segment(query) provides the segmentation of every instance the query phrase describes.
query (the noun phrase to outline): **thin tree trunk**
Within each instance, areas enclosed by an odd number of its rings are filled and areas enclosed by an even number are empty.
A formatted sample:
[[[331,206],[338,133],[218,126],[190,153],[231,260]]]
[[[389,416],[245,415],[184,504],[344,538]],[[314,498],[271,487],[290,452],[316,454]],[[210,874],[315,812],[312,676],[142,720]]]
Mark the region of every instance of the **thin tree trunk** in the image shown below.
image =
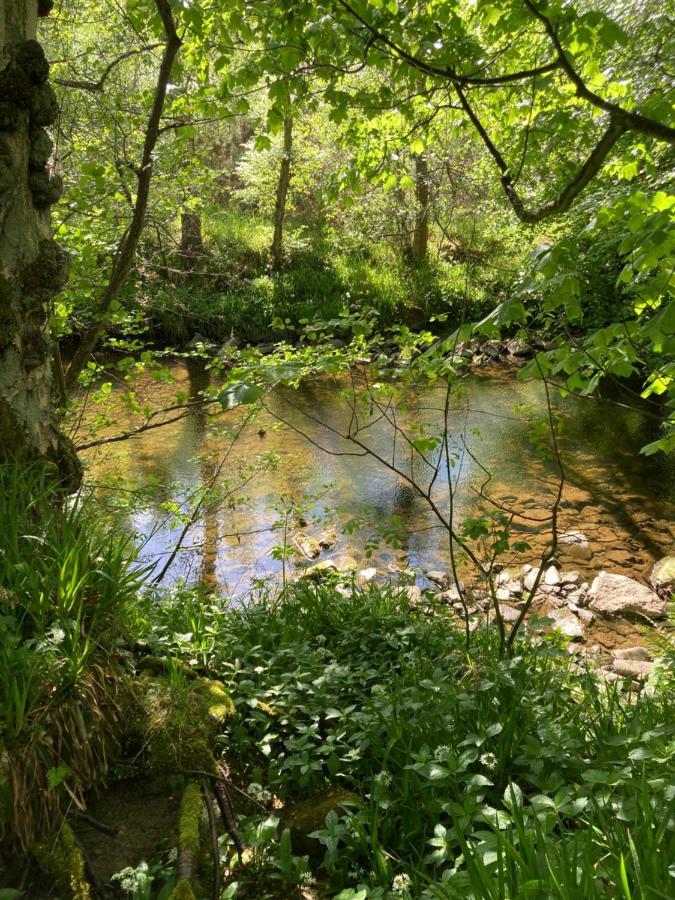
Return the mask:
[[[430,194],[428,161],[425,154],[416,154],[415,159],[415,198],[416,202],[415,217],[415,224],[411,249],[412,260],[416,263],[423,263],[427,256],[429,231]]]
[[[166,41],[158,74],[153,102],[147,124],[140,166],[137,170],[137,191],[131,220],[118,246],[113,260],[108,283],[96,307],[92,323],[86,328],[66,373],[66,385],[72,389],[106,326],[106,318],[111,304],[121,290],[132,268],[138,244],[145,222],[153,170],[153,155],[160,132],[160,123],[172,68],[181,43],[176,30],[169,0],[154,0],[163,24]]]
[[[273,270],[278,270],[282,267],[283,257],[283,230],[287,196],[291,178],[291,161],[293,137],[293,121],[290,115],[284,118],[283,145],[283,150],[277,187],[274,217],[274,234],[271,249]]]
[[[61,180],[51,175],[47,167],[53,144],[44,128],[56,120],[59,105],[48,81],[49,66],[36,37],[38,5],[46,15],[47,8],[33,0],[4,0],[0,5],[0,458],[22,457],[51,459],[56,465],[59,477],[68,488],[77,488],[82,472],[73,446],[60,431],[56,414],[52,361],[53,342],[48,327],[51,299],[67,283],[68,257],[51,236],[50,207],[61,194]]]

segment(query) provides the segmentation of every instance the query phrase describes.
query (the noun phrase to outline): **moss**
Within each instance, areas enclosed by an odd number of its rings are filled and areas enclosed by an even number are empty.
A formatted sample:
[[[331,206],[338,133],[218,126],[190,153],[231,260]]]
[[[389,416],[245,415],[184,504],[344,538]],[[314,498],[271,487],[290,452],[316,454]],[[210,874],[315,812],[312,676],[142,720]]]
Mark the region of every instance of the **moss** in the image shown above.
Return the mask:
[[[203,805],[200,787],[195,781],[190,781],[185,788],[181,802],[179,821],[179,836],[178,840],[179,850],[183,850],[196,856],[199,851],[200,840],[199,829]]]
[[[29,177],[29,186],[31,193],[33,204],[37,209],[44,209],[56,203],[63,193],[63,182],[60,176],[56,175],[50,175],[45,167],[41,170],[32,172]]]
[[[64,823],[52,846],[45,843],[36,845],[33,849],[33,854],[39,865],[46,873],[52,877],[61,897],[65,900],[91,900],[90,887],[85,876],[85,864],[83,855],[68,824]]]
[[[147,769],[154,774],[168,774],[183,770],[214,770],[213,748],[220,724],[234,713],[234,705],[229,695],[220,683],[201,678],[189,680],[182,676],[174,674],[162,677],[141,677],[135,681],[133,706],[128,712],[127,738],[134,749],[142,751]]]
[[[195,900],[195,895],[192,886],[188,880],[180,880],[177,884],[169,896],[169,900]]]
[[[47,81],[49,73],[49,64],[46,58],[42,47],[37,40],[32,39],[21,42],[13,47],[13,56],[16,64],[23,72],[32,84],[37,85],[42,85]]]
[[[201,679],[198,683],[197,688],[205,698],[208,705],[209,715],[214,722],[221,724],[234,715],[235,709],[234,703],[231,697],[222,684],[213,680]]]
[[[58,101],[52,88],[48,83],[32,87],[30,95],[30,106],[29,104],[31,123],[31,127],[44,127],[52,124],[57,120],[59,110]]]

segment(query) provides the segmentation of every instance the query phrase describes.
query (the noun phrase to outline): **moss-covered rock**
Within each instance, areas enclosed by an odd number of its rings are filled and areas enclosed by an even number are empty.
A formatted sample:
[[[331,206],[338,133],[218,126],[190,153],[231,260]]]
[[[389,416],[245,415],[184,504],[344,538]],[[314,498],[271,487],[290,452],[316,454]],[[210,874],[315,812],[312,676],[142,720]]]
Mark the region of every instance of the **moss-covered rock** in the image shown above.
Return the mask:
[[[153,774],[168,774],[183,770],[214,770],[213,747],[221,726],[234,712],[234,703],[221,683],[202,678],[189,680],[179,674],[163,676],[144,676],[135,680],[132,700],[127,711],[127,738],[133,751],[142,755],[146,769]]]
[[[312,859],[318,861],[323,857],[324,849],[317,839],[310,837],[312,833],[323,828],[328,814],[333,811],[339,815],[343,815],[346,807],[362,806],[362,800],[352,792],[340,789],[333,789],[298,802],[287,808],[282,814],[281,828],[290,828],[293,852],[298,855],[308,855]]]
[[[33,848],[33,855],[39,865],[54,881],[55,886],[63,900],[90,900],[91,896],[90,888],[85,875],[85,864],[83,855],[77,843],[74,835],[67,823],[64,823],[55,839],[51,842],[40,843]]]

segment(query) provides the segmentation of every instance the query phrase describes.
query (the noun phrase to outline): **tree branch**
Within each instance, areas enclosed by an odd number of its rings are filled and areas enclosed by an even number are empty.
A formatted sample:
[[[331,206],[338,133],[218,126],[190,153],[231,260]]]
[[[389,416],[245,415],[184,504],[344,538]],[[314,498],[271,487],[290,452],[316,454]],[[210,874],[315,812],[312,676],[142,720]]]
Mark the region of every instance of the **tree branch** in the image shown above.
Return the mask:
[[[535,4],[532,0],[522,0],[532,16],[542,24],[549,39],[557,54],[557,62],[560,67],[575,86],[577,95],[596,107],[612,115],[625,121],[625,128],[650,136],[669,143],[675,143],[675,129],[635,112],[626,109],[601,97],[589,88],[572,64],[558,36],[556,29],[551,21]]]
[[[54,83],[64,87],[68,87],[94,93],[102,93],[105,82],[115,67],[126,59],[148,52],[163,46],[162,42],[158,42],[124,52],[111,61],[105,69],[97,81],[82,80],[74,79],[54,79]]]
[[[137,175],[137,186],[136,199],[131,220],[120,242],[113,260],[108,284],[96,308],[93,321],[84,331],[78,348],[73,357],[66,374],[66,384],[70,389],[76,383],[79,375],[96,345],[105,325],[105,316],[124,283],[131,269],[144,223],[148,204],[153,167],[153,155],[160,131],[160,123],[172,68],[181,43],[177,33],[169,0],[154,0],[164,28],[166,41],[158,74],[154,97],[147,124],[140,166]]]
[[[501,173],[501,183],[508,200],[520,220],[525,223],[534,224],[550,216],[564,212],[569,209],[575,198],[579,195],[598,172],[614,146],[627,129],[626,121],[622,118],[611,115],[608,127],[583,164],[557,197],[534,210],[527,209],[515,186],[505,159],[490,137],[459,84],[455,86],[457,95],[464,110],[474,126]]]

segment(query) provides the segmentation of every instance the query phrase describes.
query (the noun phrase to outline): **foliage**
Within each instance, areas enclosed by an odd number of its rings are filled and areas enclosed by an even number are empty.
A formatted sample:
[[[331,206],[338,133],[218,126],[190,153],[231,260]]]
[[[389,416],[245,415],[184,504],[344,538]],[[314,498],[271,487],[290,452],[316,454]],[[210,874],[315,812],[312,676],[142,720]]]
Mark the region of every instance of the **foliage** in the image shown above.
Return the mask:
[[[105,770],[119,710],[120,676],[124,663],[120,644],[129,635],[142,574],[135,566],[133,541],[96,523],[92,505],[77,500],[67,508],[48,474],[40,468],[10,463],[0,466],[0,520],[4,523],[0,539],[0,689],[1,741],[0,794],[0,835],[26,844],[54,820],[66,791],[79,798]]]
[[[387,588],[356,589],[345,595],[327,586],[297,585],[282,598],[265,597],[245,608],[233,608],[193,595],[179,595],[155,608],[151,640],[162,653],[168,650],[228,678],[239,714],[223,737],[230,755],[238,753],[248,777],[288,803],[336,785],[361,796],[363,807],[330,813],[315,838],[326,849],[320,873],[327,896],[388,897],[403,893],[427,897],[514,897],[529,889],[538,896],[575,897],[666,896],[672,887],[674,748],[672,722],[672,671],[663,670],[654,691],[635,698],[601,686],[590,672],[578,667],[557,639],[529,637],[519,641],[514,659],[498,660],[493,629],[479,631],[470,656],[465,654],[461,630],[442,610],[429,617]]]

